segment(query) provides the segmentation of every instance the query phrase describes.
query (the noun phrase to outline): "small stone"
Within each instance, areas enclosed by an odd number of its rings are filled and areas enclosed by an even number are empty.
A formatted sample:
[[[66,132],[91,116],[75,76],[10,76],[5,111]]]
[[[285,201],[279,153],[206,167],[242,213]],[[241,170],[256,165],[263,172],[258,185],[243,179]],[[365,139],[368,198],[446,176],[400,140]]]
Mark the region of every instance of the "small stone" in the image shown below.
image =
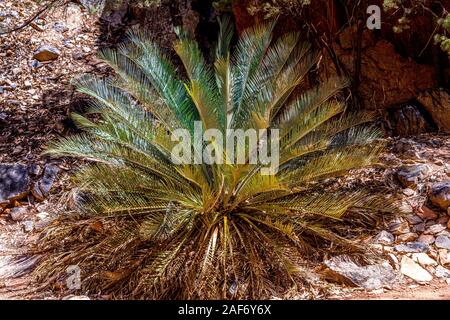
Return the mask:
[[[62,300],[89,300],[91,299],[87,296],[81,295],[76,296],[78,295],[69,295],[64,297],[63,296]]]
[[[32,221],[24,221],[22,224],[25,232],[29,232],[33,231],[34,225]]]
[[[450,181],[446,182],[438,183],[436,183],[431,186],[431,191],[429,197],[430,201],[435,205],[440,207],[441,209],[446,210],[450,207]]]
[[[403,256],[401,262],[401,273],[419,283],[423,283],[430,282],[433,278],[431,274],[411,259],[405,256]]]
[[[390,232],[395,235],[398,235],[410,232],[409,226],[407,221],[394,221],[393,223],[389,224],[389,226],[388,227]]]
[[[444,249],[439,249],[439,260],[441,264],[445,266],[446,265],[450,265],[450,252],[448,250]]]
[[[437,234],[442,231],[446,229],[446,226],[439,224],[434,224],[428,228],[424,231],[424,234]]]
[[[43,26],[45,25],[45,21],[42,19],[38,17],[39,18],[37,18],[34,20],[36,24]]]
[[[29,210],[25,207],[15,207],[17,208],[12,208],[10,212],[10,216],[13,221],[20,221],[24,218],[28,211]]]
[[[19,17],[20,17],[18,12],[14,10],[12,10],[10,11],[6,14],[15,18],[15,19],[19,19]]]
[[[450,278],[450,271],[447,269],[439,265],[438,267],[437,265],[435,272],[435,276],[439,278]]]
[[[438,236],[435,241],[435,246],[439,248],[444,249],[450,250],[450,238],[446,236]]]
[[[59,172],[59,168],[58,167],[53,165],[47,164],[44,169],[43,177],[38,181],[36,182],[31,190],[32,195],[39,201],[43,201],[48,194],[56,178],[57,173]]]
[[[393,264],[394,269],[396,269],[397,270],[399,266],[399,261],[397,257],[392,253],[388,253],[388,257],[391,262],[392,266]]]
[[[394,252],[394,248],[392,246],[384,245],[382,249],[383,249],[384,252]]]
[[[384,293],[384,289],[382,288],[374,290],[371,291],[371,293],[375,295],[379,295]]]
[[[406,219],[410,224],[415,225],[423,222],[422,218],[421,218],[417,215],[410,215],[406,217]]]
[[[42,219],[40,220],[47,219],[49,217],[49,213],[48,213],[44,211],[37,213],[36,216],[37,218]]]
[[[12,151],[12,154],[18,154],[22,152],[23,151],[23,147],[19,145],[17,147],[16,145]]]
[[[379,234],[375,236],[374,241],[375,243],[390,244],[394,242],[394,236],[390,233],[386,231],[382,230]]]
[[[416,232],[421,232],[425,231],[426,228],[425,223],[418,223],[420,224],[413,225],[413,231]]]
[[[438,216],[435,212],[426,206],[422,206],[422,207],[418,209],[417,214],[417,215],[423,219],[431,219],[433,220],[437,218]]]
[[[450,232],[446,231],[448,230],[444,230],[440,232],[436,235],[439,236],[444,236],[450,238]]]
[[[41,174],[41,167],[37,164],[30,164],[30,165],[28,169],[29,174],[32,176],[37,176]]]
[[[30,62],[30,64],[31,68],[35,69],[39,68],[43,66],[43,64],[38,61],[39,60],[33,59]]]
[[[405,188],[407,189],[403,189],[402,192],[405,195],[409,197],[413,196],[413,194],[414,196],[416,192],[413,189],[409,188]]]
[[[424,267],[429,273],[433,275],[435,272],[435,267],[430,265],[428,266],[424,266]]]
[[[76,51],[72,54],[72,58],[75,60],[80,60],[84,58],[85,56],[86,55],[82,52],[80,51]]]
[[[436,260],[438,260],[439,257],[437,249],[433,248],[435,247],[430,247],[430,249],[427,253],[430,257]]]
[[[415,210],[411,204],[407,201],[404,200],[400,202],[398,209],[400,213],[405,214],[413,214]]]
[[[444,225],[448,225],[447,224],[449,220],[449,217],[447,216],[441,216],[437,221],[437,223]]]
[[[45,219],[37,221],[34,226],[34,229],[38,230],[42,230],[48,226],[53,222],[53,219],[48,218],[50,219]]]
[[[61,54],[59,50],[53,47],[48,45],[43,45],[45,46],[41,46],[38,50],[37,49],[33,55],[33,59],[35,59],[41,62],[45,62],[54,60],[58,58],[60,54]]]
[[[431,258],[425,253],[413,253],[412,256],[413,261],[417,262],[418,263],[422,266],[424,267],[429,266],[435,266],[438,264],[435,260]]]
[[[30,179],[26,165],[18,164],[0,164],[0,203],[7,203],[11,200],[17,200],[22,198],[26,196],[28,192],[28,187]]]
[[[422,236],[421,234],[417,240],[419,242],[430,245],[434,243],[435,241],[435,237],[432,235],[428,235],[422,234]]]
[[[432,220],[429,220],[425,222],[426,229],[427,228],[428,228],[434,225],[435,223],[436,225],[436,222]]]
[[[27,89],[33,88],[32,87],[32,82],[28,80],[25,80],[24,84],[24,88]]]
[[[17,87],[18,86],[14,83],[11,83],[11,84],[7,86],[3,86],[3,90],[10,91],[14,91]]]
[[[41,230],[48,226],[49,225],[54,221],[55,217],[53,217],[48,213],[44,211],[43,212],[39,212],[36,216],[39,220],[35,223],[35,226],[34,226],[36,230]]]
[[[55,22],[53,25],[53,29],[56,31],[61,33],[67,31],[68,29],[65,25],[64,23],[60,22]]]
[[[403,234],[398,236],[397,239],[398,242],[410,242],[416,240],[418,238],[418,234],[417,233],[409,232],[410,233]]]
[[[407,243],[403,243],[395,246],[394,249],[399,252],[409,253],[422,252],[426,252],[429,250],[429,246],[426,244],[419,242],[409,242]]]
[[[405,188],[410,188],[415,189],[420,181],[424,179],[426,175],[430,172],[430,168],[424,164],[417,164],[419,165],[405,166],[402,167],[397,174],[398,179]]]
[[[45,197],[45,196],[42,192],[39,187],[39,183],[37,182],[36,182],[31,190],[31,193],[37,201],[44,201]]]

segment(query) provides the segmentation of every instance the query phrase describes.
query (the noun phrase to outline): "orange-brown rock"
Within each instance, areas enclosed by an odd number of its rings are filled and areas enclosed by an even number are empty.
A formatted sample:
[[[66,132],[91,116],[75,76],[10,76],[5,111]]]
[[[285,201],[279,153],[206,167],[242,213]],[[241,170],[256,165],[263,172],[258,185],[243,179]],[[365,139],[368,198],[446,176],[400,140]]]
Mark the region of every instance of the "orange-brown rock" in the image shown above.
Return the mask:
[[[436,76],[433,66],[419,64],[409,58],[405,58],[395,51],[394,45],[385,40],[380,40],[370,47],[371,35],[367,34],[362,45],[369,45],[362,50],[360,82],[358,93],[366,109],[385,109],[395,105],[407,102],[419,95],[421,91],[436,87]],[[349,74],[353,73],[354,65],[354,61],[351,49],[347,50],[336,44],[334,48],[340,61]],[[323,64],[323,77],[329,77],[336,74],[335,68],[333,62],[326,58]],[[346,48],[348,44],[344,35],[340,40]],[[324,57],[329,57],[326,53]]]
[[[423,219],[431,219],[433,220],[437,218],[437,214],[432,210],[426,206],[421,206],[423,207],[419,208],[416,214]]]

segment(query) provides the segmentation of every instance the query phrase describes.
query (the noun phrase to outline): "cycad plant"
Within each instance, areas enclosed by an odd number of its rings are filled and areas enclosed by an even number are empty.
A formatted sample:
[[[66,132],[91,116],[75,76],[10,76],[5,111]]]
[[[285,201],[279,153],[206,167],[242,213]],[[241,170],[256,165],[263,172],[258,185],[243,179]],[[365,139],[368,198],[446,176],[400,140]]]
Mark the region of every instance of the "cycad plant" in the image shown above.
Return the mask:
[[[308,79],[308,72],[317,65],[319,56],[313,53],[308,44],[300,42],[298,33],[289,33],[277,39],[272,38],[273,23],[254,27],[243,32],[231,51],[233,26],[227,21],[220,22],[220,32],[213,64],[209,64],[194,40],[181,32],[174,48],[185,69],[183,73],[177,70],[144,32],[129,32],[129,41],[116,49],[101,51],[102,58],[115,70],[117,77],[113,79],[82,78],[78,83],[79,90],[93,98],[90,113],[98,115],[95,121],[77,114],[72,116],[85,133],[60,140],[51,146],[48,153],[79,158],[93,161],[76,174],[77,194],[76,203],[85,216],[80,220],[62,223],[47,229],[41,245],[50,250],[36,272],[54,280],[63,275],[66,265],[77,264],[82,270],[82,288],[92,293],[101,292],[130,297],[169,298],[264,298],[300,283],[303,267],[310,257],[329,247],[349,246],[351,242],[335,232],[333,228],[350,208],[370,206],[374,201],[364,192],[325,191],[320,182],[353,169],[375,163],[382,147],[376,140],[379,131],[361,124],[373,119],[369,114],[344,113],[345,106],[338,94],[346,85],[346,80],[335,78],[313,86]],[[171,153],[178,141],[172,141],[172,132],[181,128],[193,135],[196,121],[201,123],[201,130],[216,129],[226,137],[229,129],[278,129],[279,163],[275,174],[261,174],[261,163],[251,163],[247,155],[243,163],[173,163]],[[252,153],[252,146],[245,141],[238,146]]]

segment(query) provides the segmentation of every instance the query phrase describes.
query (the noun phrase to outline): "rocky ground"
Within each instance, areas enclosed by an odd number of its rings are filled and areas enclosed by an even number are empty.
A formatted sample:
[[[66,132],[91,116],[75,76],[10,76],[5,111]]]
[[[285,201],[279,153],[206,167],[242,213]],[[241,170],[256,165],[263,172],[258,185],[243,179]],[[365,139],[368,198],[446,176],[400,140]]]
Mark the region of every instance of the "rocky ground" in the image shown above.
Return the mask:
[[[21,257],[26,245],[35,241],[37,232],[50,223],[58,210],[59,194],[69,186],[67,171],[76,166],[76,162],[60,159],[51,159],[41,154],[48,142],[59,137],[77,131],[69,117],[71,112],[80,112],[83,97],[78,95],[70,84],[71,80],[78,75],[89,73],[104,74],[108,72],[106,65],[96,58],[101,33],[97,14],[88,7],[67,1],[63,4],[59,3],[45,11],[31,23],[16,32],[1,34],[3,32],[20,25],[38,12],[43,7],[38,1],[0,1],[0,199],[0,298],[52,297],[52,294],[30,289],[28,278],[22,275],[34,261]],[[19,257],[18,264],[12,265],[11,260]]]
[[[337,292],[334,297],[346,298],[391,299],[450,299],[450,224],[449,220],[450,190],[450,137],[443,135],[421,135],[413,138],[392,139],[390,148],[383,158],[386,168],[371,177],[375,183],[383,181],[394,194],[397,190],[405,214],[395,218],[388,218],[378,227],[379,231],[372,237],[360,240],[376,252],[385,261],[375,265],[361,266],[350,258],[345,256],[334,257],[324,262],[327,276],[334,281],[357,286],[365,290],[364,294],[353,290]],[[367,174],[367,170],[362,170],[355,176]]]
[[[80,110],[82,96],[75,93],[69,82],[73,77],[83,73],[105,74],[109,70],[94,55],[102,44],[98,42],[100,28],[95,13],[77,4],[71,3],[48,11],[31,24],[17,32],[0,35],[0,168],[0,298],[43,298],[47,299],[76,298],[57,291],[45,291],[33,285],[26,273],[34,264],[34,260],[25,254],[29,244],[37,241],[38,232],[51,223],[59,223],[55,219],[68,199],[60,196],[70,188],[68,173],[79,164],[63,159],[50,159],[41,155],[48,141],[62,135],[72,134],[75,130],[68,117],[70,112]],[[329,295],[323,297],[338,299],[450,299],[450,135],[424,134],[410,138],[387,139],[389,147],[379,167],[353,172],[351,178],[340,180],[342,184],[350,186],[356,182],[360,185],[376,185],[399,197],[404,215],[396,218],[388,216],[377,226],[373,236],[358,240],[377,254],[380,262],[364,265],[347,256],[331,257],[316,269],[329,283]],[[35,1],[0,1],[0,29],[20,24],[39,9]]]

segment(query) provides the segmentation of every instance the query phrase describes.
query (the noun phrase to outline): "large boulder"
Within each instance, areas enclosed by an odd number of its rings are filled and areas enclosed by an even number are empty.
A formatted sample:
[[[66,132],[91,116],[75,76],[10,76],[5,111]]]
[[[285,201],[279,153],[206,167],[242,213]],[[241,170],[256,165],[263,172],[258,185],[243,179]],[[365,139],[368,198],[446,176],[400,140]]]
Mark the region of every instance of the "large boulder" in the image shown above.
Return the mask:
[[[440,131],[450,132],[450,95],[443,90],[434,90],[432,91],[424,92],[418,95],[417,99],[423,106],[431,116]]]
[[[393,135],[406,136],[429,132],[434,129],[433,124],[429,123],[424,115],[422,110],[417,106],[411,103],[407,103],[400,106],[396,108],[392,108],[389,112],[389,119],[388,123]]]

